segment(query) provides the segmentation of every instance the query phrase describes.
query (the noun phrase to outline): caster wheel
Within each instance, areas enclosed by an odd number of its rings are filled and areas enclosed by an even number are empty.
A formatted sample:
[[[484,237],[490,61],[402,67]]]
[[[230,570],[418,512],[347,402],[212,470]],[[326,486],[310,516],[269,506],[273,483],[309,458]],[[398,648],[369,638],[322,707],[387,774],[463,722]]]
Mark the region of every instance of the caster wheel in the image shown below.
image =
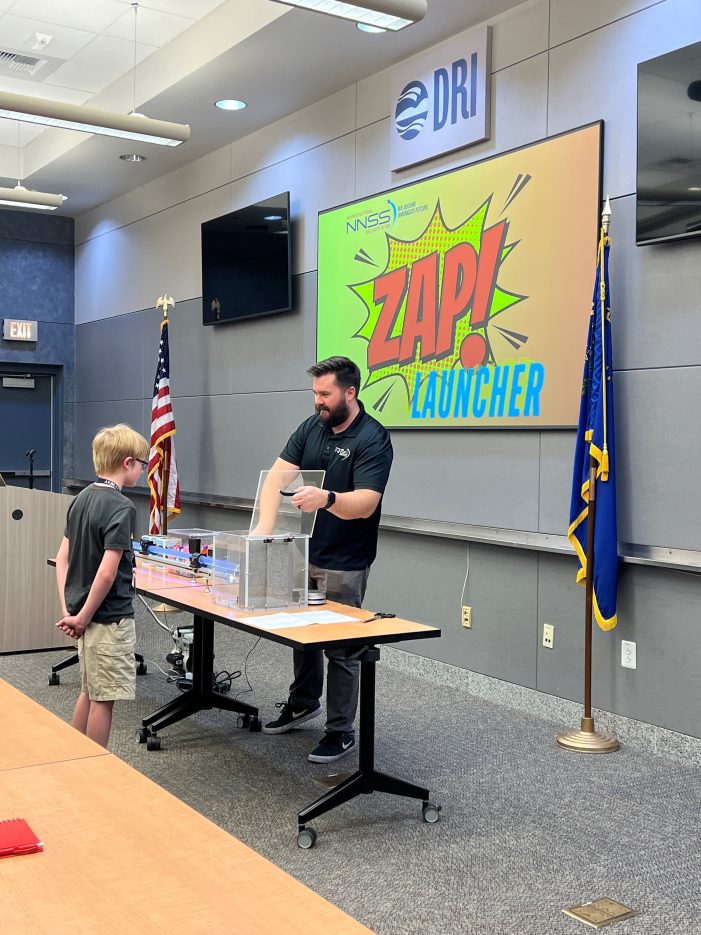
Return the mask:
[[[141,727],[135,731],[135,739],[138,744],[146,743],[150,735],[150,729]]]
[[[60,684],[60,675],[57,673],[52,673],[49,677],[48,682],[49,686],[54,686]]]
[[[136,671],[136,675],[145,675],[147,672],[147,664],[144,662],[137,664]]]
[[[153,735],[149,735],[146,741],[148,751],[156,751],[161,749],[161,741],[159,737]]]
[[[297,838],[298,846],[303,849],[309,849],[313,847],[317,839],[317,835],[314,829],[310,827],[306,827],[299,831]]]
[[[252,732],[260,732],[262,729],[262,723],[260,718],[256,717],[251,717],[249,725],[249,730]]]
[[[250,717],[247,715],[239,715],[237,718],[237,727],[241,729],[248,729],[250,724]]]
[[[439,821],[440,816],[441,806],[428,802],[424,802],[422,809],[423,820],[428,823],[435,823]]]

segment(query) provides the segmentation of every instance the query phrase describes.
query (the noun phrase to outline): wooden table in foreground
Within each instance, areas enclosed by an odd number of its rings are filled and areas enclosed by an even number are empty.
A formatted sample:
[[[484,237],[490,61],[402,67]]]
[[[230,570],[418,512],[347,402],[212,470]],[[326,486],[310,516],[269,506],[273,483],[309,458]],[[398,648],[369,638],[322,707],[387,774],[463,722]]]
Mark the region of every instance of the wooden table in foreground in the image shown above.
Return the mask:
[[[298,845],[304,848],[313,847],[317,832],[306,823],[361,794],[370,794],[377,791],[421,800],[423,819],[432,823],[439,819],[440,806],[430,802],[428,789],[376,770],[374,763],[375,731],[375,690],[376,664],[380,656],[380,645],[404,640],[440,637],[440,629],[398,618],[370,620],[374,612],[327,601],[323,608],[354,618],[352,622],[294,627],[276,630],[262,629],[249,619],[264,614],[228,608],[216,603],[208,587],[191,583],[183,587],[162,587],[138,564],[136,579],[137,592],[193,614],[193,687],[144,719],[136,737],[151,749],[159,749],[158,731],[198,711],[219,708],[238,712],[245,726],[260,730],[257,708],[223,697],[212,691],[214,648],[214,623],[220,623],[298,649],[323,649],[333,646],[351,647],[358,651],[360,664],[359,734],[358,740],[359,769],[298,814]],[[300,613],[318,608],[286,609],[286,613]]]
[[[1,817],[23,817],[43,842],[45,851],[1,860],[3,902],[0,930],[15,935],[34,933],[59,935],[171,935],[176,930],[192,935],[223,931],[246,935],[368,935],[369,930],[111,754],[0,771]],[[27,729],[35,730],[43,719],[34,712]]]
[[[49,714],[42,706],[5,681],[0,680],[0,771],[52,763],[66,760],[108,755],[108,751],[92,741],[59,718]],[[0,819],[11,816],[0,814]]]

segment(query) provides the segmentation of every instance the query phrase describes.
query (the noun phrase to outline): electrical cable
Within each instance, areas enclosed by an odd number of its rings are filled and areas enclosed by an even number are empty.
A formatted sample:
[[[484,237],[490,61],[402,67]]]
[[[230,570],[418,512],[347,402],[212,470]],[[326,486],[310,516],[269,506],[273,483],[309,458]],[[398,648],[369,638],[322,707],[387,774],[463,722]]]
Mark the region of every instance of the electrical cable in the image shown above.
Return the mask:
[[[170,673],[166,672],[159,664],[149,659],[145,659],[144,661],[148,666],[153,666],[161,671],[166,677],[170,679],[171,677]]]
[[[259,636],[248,652],[244,660],[243,675],[244,678],[248,687],[240,691],[234,696],[234,700],[238,699],[241,695],[252,691],[253,690],[248,676],[247,669],[248,660],[252,652],[257,646],[262,638]]]
[[[241,676],[241,670],[234,670],[231,672],[223,670],[213,675],[213,691],[220,694],[227,694],[231,689],[233,681]]]
[[[462,612],[462,607],[465,603],[465,592],[467,584],[469,572],[470,554],[470,544],[468,541],[466,548],[466,572],[462,590],[461,601],[459,611]]]

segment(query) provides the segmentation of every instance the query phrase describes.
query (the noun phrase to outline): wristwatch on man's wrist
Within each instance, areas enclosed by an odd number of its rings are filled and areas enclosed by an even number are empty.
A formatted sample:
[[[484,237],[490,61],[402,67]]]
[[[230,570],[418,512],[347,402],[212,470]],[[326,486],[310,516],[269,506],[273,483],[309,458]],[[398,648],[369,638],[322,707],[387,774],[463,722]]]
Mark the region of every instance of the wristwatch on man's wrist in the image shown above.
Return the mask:
[[[334,491],[328,491],[328,495],[326,504],[321,509],[328,509],[333,506],[336,500],[336,495]]]

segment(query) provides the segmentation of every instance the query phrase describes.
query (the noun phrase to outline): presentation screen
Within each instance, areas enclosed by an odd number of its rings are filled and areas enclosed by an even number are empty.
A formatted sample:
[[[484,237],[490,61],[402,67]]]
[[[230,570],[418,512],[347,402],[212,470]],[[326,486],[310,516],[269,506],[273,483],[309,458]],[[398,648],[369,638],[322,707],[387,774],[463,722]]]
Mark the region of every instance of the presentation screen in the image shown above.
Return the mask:
[[[368,411],[388,428],[486,428],[569,427],[577,424],[588,319],[591,311],[599,224],[602,123],[598,123],[319,214],[318,234],[317,359],[340,354],[354,359],[361,369],[361,397]]]

